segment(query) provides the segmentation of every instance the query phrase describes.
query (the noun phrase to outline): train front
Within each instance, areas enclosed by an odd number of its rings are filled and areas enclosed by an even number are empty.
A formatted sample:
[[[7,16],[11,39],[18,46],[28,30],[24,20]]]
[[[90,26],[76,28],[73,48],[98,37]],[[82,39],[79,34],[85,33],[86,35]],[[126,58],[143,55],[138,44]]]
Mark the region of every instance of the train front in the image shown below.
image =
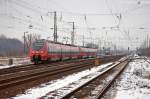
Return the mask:
[[[46,41],[44,40],[35,40],[37,41],[33,42],[32,46],[31,46],[29,54],[32,62],[35,62],[33,63],[37,64],[40,62],[48,60],[47,59],[47,52]]]

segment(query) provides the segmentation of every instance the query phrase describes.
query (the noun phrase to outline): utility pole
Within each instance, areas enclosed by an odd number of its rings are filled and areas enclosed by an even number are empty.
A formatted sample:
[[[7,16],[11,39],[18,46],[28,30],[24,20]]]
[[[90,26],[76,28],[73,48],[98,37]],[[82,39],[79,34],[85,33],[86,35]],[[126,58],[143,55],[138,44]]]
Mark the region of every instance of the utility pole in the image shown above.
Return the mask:
[[[25,53],[25,31],[24,33],[24,55]]]
[[[74,31],[75,27],[74,22],[72,22],[73,24],[72,30],[73,29],[71,36],[71,44],[74,45]]]
[[[25,34],[29,32],[24,32],[24,54],[26,54],[26,35]]]
[[[101,41],[102,40],[98,39],[98,45],[100,51],[101,49]]]
[[[85,44],[84,37],[84,33],[83,35],[83,48]]]
[[[149,40],[149,49],[150,47],[150,38]]]
[[[74,45],[74,40],[75,36],[74,31],[75,33],[75,22],[69,22],[67,23],[72,23],[72,27],[71,40],[71,44]]]
[[[149,35],[147,33],[147,48],[149,48]]]
[[[54,38],[54,42],[57,42],[57,15],[55,10],[54,15],[54,35],[53,33]]]

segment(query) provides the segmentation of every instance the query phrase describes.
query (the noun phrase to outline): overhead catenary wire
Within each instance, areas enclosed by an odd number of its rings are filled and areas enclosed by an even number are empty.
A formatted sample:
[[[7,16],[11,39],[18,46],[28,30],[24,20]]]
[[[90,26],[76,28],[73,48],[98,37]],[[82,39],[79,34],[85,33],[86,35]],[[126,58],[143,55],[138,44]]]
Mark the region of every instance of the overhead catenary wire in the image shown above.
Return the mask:
[[[105,0],[105,2],[107,6],[110,11],[110,12],[116,23],[117,24],[116,16],[117,15],[112,12],[112,8],[110,8],[110,7],[107,0]]]
[[[47,16],[48,7],[47,9],[43,8],[40,7],[31,3],[31,4],[28,2],[24,0],[21,0],[17,2],[18,1],[12,0],[9,1],[7,0],[7,4],[11,2],[16,2],[12,4],[15,6],[17,6],[22,9],[25,9],[37,14],[38,20],[34,19],[34,15],[28,15],[28,13],[22,13],[20,9],[15,9],[16,13],[18,13],[18,15],[12,15],[13,18],[12,19],[14,18],[14,20],[18,20],[18,24],[20,22],[22,22],[23,27],[24,25],[29,26],[30,24],[33,25],[33,29],[35,26],[37,30],[39,28],[44,31],[49,31],[50,29],[49,25],[50,25],[46,20],[48,19],[44,17],[48,17]],[[67,31],[71,30],[71,28],[69,29],[66,25],[70,26],[67,21],[63,19],[64,15],[73,16],[74,20],[75,18],[76,15],[78,19],[79,17],[77,16],[86,17],[83,20],[85,21],[86,19],[86,27],[82,27],[78,25],[76,28],[77,29],[83,29],[87,30],[90,34],[91,36],[91,31],[92,33],[94,29],[96,30],[100,30],[103,28],[97,27],[89,27],[88,15],[89,16],[105,16],[103,15],[113,16],[114,20],[116,20],[117,22],[115,23],[118,23],[117,17],[118,15],[119,17],[120,13],[114,13],[114,12],[108,3],[108,0],[106,0],[107,2],[108,7],[110,7],[107,9],[110,9],[110,13],[84,13],[72,12],[67,9],[63,8],[63,6],[59,8],[62,8],[63,10],[62,11],[58,10],[58,14],[60,14],[60,18],[62,18],[59,22],[58,24],[64,24],[62,28],[60,27],[57,28],[61,30],[65,30]],[[124,32],[125,30],[128,31],[125,29],[120,30],[129,38],[128,36],[131,36],[127,34],[129,33]],[[121,14],[123,18],[125,16],[123,15],[122,14],[122,13],[125,14],[131,13],[130,10],[128,11],[130,12],[126,11],[129,13],[125,13],[121,12]],[[52,0],[52,1],[56,2],[56,4],[58,7],[62,4],[57,3],[56,1]],[[143,6],[139,6],[137,7],[142,8],[145,6],[141,5]],[[7,15],[9,15],[10,18],[12,13]],[[50,20],[54,18],[50,17],[49,16]],[[138,9],[132,10],[131,11],[134,11]],[[7,12],[7,13],[11,13],[9,12],[11,11]],[[122,28],[124,27],[121,27],[118,29]],[[120,22],[121,22],[121,20],[119,21]],[[148,4],[147,6],[149,6]],[[53,9],[52,11],[54,11]],[[1,17],[1,13],[0,15]],[[120,23],[118,24],[120,25]],[[9,26],[8,28],[10,28]]]

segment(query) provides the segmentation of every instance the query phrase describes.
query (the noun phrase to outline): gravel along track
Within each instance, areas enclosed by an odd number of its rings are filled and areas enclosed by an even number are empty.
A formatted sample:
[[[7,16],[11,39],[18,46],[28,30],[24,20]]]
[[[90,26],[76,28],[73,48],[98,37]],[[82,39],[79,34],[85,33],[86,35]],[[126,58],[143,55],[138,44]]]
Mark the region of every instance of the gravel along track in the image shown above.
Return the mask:
[[[94,59],[83,59],[79,60],[75,60],[72,62],[73,61],[63,62],[55,63],[48,65],[49,64],[45,65],[42,64],[38,65],[32,65],[20,66],[12,68],[8,68],[3,70],[0,70],[0,88],[5,88],[10,86],[11,85],[16,84],[20,82],[26,81],[34,78],[44,77],[45,74],[45,76],[48,75],[53,75],[57,73],[60,73],[60,71],[62,72],[66,70],[69,70],[82,67],[81,66],[85,64],[86,66],[86,64],[93,65],[94,61]],[[41,76],[38,76],[39,75]]]
[[[37,65],[31,64],[27,65],[15,66],[7,68],[1,69],[0,70],[0,75],[4,75],[5,74],[18,72],[30,70],[39,68],[50,67],[60,65],[72,63],[85,61],[89,59],[77,59],[75,60],[69,60],[58,62],[53,62],[49,64],[41,64]],[[92,58],[91,59],[92,61]]]
[[[27,65],[26,66],[17,66],[13,68],[13,67],[2,70],[4,74],[1,74],[0,77],[0,98],[7,98],[16,96],[18,94],[24,93],[27,89],[38,86],[39,85],[43,83],[49,82],[49,81],[54,79],[54,80],[68,75],[77,72],[79,72],[86,69],[92,68],[94,65],[94,59],[83,59],[79,60],[74,60],[62,62],[47,64],[39,64],[38,66],[36,65],[31,66],[31,67]],[[120,58],[121,57],[116,57],[118,58],[114,58],[106,59],[106,61],[101,61],[101,63],[105,63],[109,61],[114,61]],[[31,68],[34,67],[34,69]],[[28,69],[25,68],[27,67]],[[62,69],[65,68],[67,69]],[[104,58],[103,60],[105,60]],[[19,68],[21,67],[21,69]],[[38,67],[35,67],[36,66]],[[8,71],[10,72],[7,72]],[[39,76],[40,75],[42,76]]]
[[[84,99],[82,98],[87,98],[91,99],[91,98],[95,99],[97,97],[98,93],[100,93],[99,91],[104,90],[102,89],[106,87],[103,85],[107,85],[108,83],[109,82],[114,79],[115,76],[119,74],[128,63],[128,60],[124,59],[124,60],[116,62],[117,63],[113,64],[93,73],[93,74],[88,75],[84,77],[82,77],[81,81],[74,82],[69,85],[54,91],[47,93],[46,95],[41,97],[42,98],[49,98],[58,99],[62,98],[63,99],[74,98],[80,99],[80,98]],[[97,87],[100,87],[100,89],[98,90],[97,91]],[[95,93],[96,91],[97,93]]]
[[[51,64],[48,64],[44,63],[46,64],[32,65],[34,64],[25,65],[15,66],[7,68],[0,69],[0,75],[11,73],[13,73],[23,71],[34,69],[39,68],[47,67],[60,65],[72,63],[85,61],[88,60],[94,60],[94,58],[89,58],[87,59],[77,59],[67,60],[56,62],[58,61],[54,62],[56,61],[49,63]],[[100,62],[103,63],[110,62],[111,61],[115,61],[124,56],[117,56],[113,57],[115,56],[112,57],[100,58]]]
[[[38,69],[30,70],[23,72],[17,72],[13,74],[12,73],[7,75],[6,73],[5,77],[3,74],[3,77],[0,77],[0,98],[8,98],[13,97],[20,93],[22,93],[27,89],[31,88],[35,86],[38,86],[38,84],[43,84],[41,83],[47,82],[53,79],[58,79],[58,78],[63,76],[64,75],[68,75],[74,72],[80,71],[86,69],[93,67],[94,61],[95,60],[87,60],[85,61],[80,62],[65,64],[66,65],[61,65],[49,67],[43,69],[43,68]]]
[[[150,61],[150,59],[145,60],[145,57],[143,60],[143,57],[139,57],[138,59],[132,60],[129,64],[129,65],[125,70],[122,75],[121,75],[116,79],[114,83],[105,94],[103,98],[106,99],[112,99],[111,97],[113,97],[113,99],[146,99],[150,99],[150,63],[147,61]]]
[[[13,86],[18,84],[21,83],[25,83],[27,81],[43,77],[53,75],[55,75],[62,72],[66,72],[72,70],[72,69],[83,68],[83,66],[87,66],[92,65],[92,60],[87,60],[89,61],[85,61],[77,63],[73,63],[60,65],[56,67],[56,66],[49,67],[45,67],[31,70],[23,71],[12,73],[7,74],[3,75],[0,75],[0,89],[10,87],[8,86]]]

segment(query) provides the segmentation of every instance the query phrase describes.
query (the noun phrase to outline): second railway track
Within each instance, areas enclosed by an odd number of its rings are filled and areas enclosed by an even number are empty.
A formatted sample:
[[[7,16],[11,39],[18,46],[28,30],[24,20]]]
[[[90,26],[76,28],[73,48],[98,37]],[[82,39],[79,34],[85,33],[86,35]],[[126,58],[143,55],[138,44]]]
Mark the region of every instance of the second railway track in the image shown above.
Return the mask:
[[[89,60],[87,59],[77,59],[75,60],[69,60],[58,62],[53,62],[49,64],[42,64],[36,65],[32,64],[26,65],[16,66],[8,68],[0,69],[0,75],[8,74],[9,73],[13,73],[17,72],[30,70],[39,68],[50,67],[60,65],[72,63],[84,61]],[[91,58],[90,60],[92,60]]]
[[[85,77],[88,78],[89,80],[85,82],[80,84],[78,83],[76,87],[74,87],[71,89],[67,91],[67,88],[70,88],[69,86],[72,86],[76,84],[74,82],[73,85],[69,85],[68,87],[67,86],[64,88],[60,89],[59,88],[57,92],[57,89],[53,94],[49,93],[45,96],[41,97],[42,98],[49,98],[60,99],[75,99],[73,98],[82,99],[100,99],[107,90],[108,88],[119,74],[121,73],[128,64],[128,62],[131,60],[126,59],[125,60],[119,61],[115,64],[113,64],[109,66],[108,67],[103,69],[94,76],[89,79],[89,78],[90,77]],[[67,92],[63,94],[62,94],[63,89]],[[55,96],[55,97],[54,98],[53,95],[52,94],[56,95]]]
[[[72,62],[74,63],[62,64],[57,64],[57,66],[49,66],[48,68],[48,66],[40,68],[39,68],[28,70],[12,73],[11,73],[0,75],[0,89],[4,89],[18,84],[24,83],[31,80],[32,82],[32,80],[44,77],[49,76],[60,74],[64,72],[70,71],[75,69],[86,68],[91,65],[93,65],[93,60],[91,59],[89,60],[84,60],[83,62],[83,60],[76,63]]]

